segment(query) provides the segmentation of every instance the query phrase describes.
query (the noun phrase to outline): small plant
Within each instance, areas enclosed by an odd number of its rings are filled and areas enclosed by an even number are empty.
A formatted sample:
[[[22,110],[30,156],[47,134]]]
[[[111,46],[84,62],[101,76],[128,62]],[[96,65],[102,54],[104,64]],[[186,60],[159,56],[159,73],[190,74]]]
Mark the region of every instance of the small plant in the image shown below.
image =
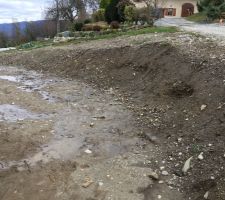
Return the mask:
[[[120,25],[118,21],[113,21],[110,23],[110,27],[113,29],[119,29],[120,27]]]
[[[76,31],[81,31],[84,25],[82,22],[76,22],[74,25],[75,32]]]

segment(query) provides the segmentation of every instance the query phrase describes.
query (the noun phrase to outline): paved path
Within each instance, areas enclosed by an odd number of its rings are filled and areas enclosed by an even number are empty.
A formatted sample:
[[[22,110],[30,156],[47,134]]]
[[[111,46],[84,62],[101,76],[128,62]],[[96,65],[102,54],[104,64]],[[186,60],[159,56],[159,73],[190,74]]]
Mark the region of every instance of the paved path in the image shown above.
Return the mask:
[[[204,35],[214,36],[219,37],[224,39],[225,35],[225,25],[222,26],[218,24],[199,24],[185,20],[184,18],[163,18],[161,19],[156,21],[155,24],[157,26],[175,26],[179,27],[183,30],[199,33],[203,34]]]

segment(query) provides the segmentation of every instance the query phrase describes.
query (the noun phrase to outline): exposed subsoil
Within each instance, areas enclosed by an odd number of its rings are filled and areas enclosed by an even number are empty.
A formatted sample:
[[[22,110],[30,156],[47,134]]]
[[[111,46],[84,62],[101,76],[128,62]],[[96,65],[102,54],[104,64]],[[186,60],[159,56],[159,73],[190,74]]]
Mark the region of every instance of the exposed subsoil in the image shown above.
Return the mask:
[[[210,39],[196,35],[183,33],[173,34],[153,34],[89,42],[73,45],[50,47],[28,51],[19,51],[0,54],[0,65],[5,66],[0,68],[0,134],[0,197],[5,200],[18,199],[69,199],[73,200],[108,199],[180,200],[187,199],[198,200],[202,199],[221,200],[225,199],[225,152],[224,148],[225,133],[225,46]],[[191,158],[190,168],[184,173],[182,169],[186,161]]]

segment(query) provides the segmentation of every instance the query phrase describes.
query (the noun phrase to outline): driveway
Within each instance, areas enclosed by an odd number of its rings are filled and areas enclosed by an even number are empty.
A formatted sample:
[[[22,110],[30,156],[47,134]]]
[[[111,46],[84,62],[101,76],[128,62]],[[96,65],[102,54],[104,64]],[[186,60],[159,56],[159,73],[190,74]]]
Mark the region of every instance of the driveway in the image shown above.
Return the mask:
[[[185,20],[184,18],[163,18],[161,19],[156,21],[155,24],[157,26],[176,26],[183,30],[188,31],[194,32],[209,36],[215,36],[220,38],[224,38],[225,36],[225,25],[222,26],[218,24],[199,24]]]

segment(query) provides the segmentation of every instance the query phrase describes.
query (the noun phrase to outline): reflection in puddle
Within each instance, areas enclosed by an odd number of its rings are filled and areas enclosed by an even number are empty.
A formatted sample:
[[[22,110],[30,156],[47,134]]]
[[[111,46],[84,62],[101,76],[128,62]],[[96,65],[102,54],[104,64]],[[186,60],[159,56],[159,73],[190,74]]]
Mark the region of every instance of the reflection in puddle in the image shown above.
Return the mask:
[[[12,76],[2,75],[1,77],[0,75],[0,79],[5,80],[7,80],[13,82],[18,82],[18,80],[16,76]]]
[[[16,121],[20,120],[31,119],[35,119],[46,118],[47,116],[42,114],[38,114],[32,113],[26,110],[15,105],[3,104],[5,105],[0,105],[0,121],[16,122]]]
[[[52,103],[55,102],[56,102],[56,98],[52,96],[49,92],[43,90],[43,88],[47,86],[52,83],[54,83],[57,81],[55,80],[47,79],[43,79],[43,77],[35,72],[31,71],[30,72],[29,74],[24,71],[23,75],[14,75],[16,76],[8,75],[4,75],[0,76],[0,79],[5,80],[12,82],[21,83],[22,85],[17,87],[24,91],[29,92],[37,92],[41,95],[43,99],[48,101]]]

